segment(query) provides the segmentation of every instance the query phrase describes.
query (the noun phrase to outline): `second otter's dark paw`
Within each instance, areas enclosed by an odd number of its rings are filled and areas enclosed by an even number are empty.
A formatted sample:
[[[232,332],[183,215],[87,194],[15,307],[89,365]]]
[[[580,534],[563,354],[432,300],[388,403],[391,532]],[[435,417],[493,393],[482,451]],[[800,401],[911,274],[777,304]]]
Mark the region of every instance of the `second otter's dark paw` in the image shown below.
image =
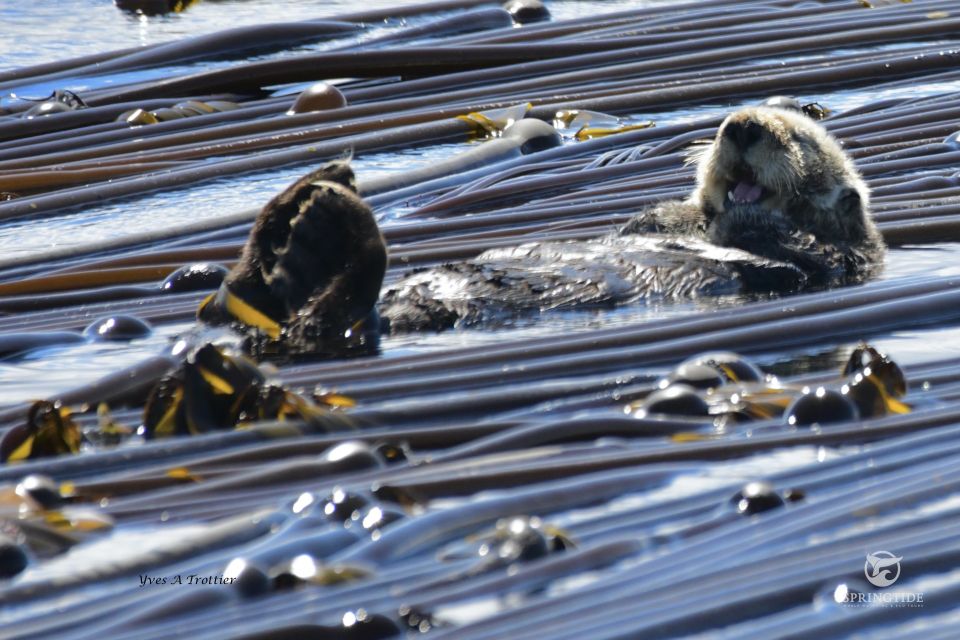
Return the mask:
[[[299,211],[291,220],[284,236],[277,238],[283,242],[273,248],[273,266],[263,277],[275,299],[284,301],[287,316],[294,314],[304,305],[312,294],[325,288],[343,269],[350,259],[347,241],[352,234],[348,226],[355,210],[367,207],[354,193],[336,183],[320,182],[312,184],[310,196],[299,204]]]
[[[333,327],[334,331],[345,330],[373,307],[386,265],[386,249],[372,211],[356,193],[353,172],[345,162],[334,162],[301,178],[268,203],[258,216],[238,263],[226,278],[219,292],[202,306],[198,318],[210,323],[234,321],[263,330],[274,339],[279,335],[279,328],[304,315],[324,314],[327,324],[342,318],[346,327]]]

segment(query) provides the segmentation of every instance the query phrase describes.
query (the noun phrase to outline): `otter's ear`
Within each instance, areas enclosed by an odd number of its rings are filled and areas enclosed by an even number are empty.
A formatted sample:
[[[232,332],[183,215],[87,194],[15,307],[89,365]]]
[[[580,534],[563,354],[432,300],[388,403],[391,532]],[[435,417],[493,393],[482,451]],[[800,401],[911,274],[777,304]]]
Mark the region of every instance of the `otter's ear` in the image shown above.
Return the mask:
[[[858,191],[850,188],[844,188],[841,193],[838,200],[838,210],[844,217],[857,216],[862,215],[862,200]]]

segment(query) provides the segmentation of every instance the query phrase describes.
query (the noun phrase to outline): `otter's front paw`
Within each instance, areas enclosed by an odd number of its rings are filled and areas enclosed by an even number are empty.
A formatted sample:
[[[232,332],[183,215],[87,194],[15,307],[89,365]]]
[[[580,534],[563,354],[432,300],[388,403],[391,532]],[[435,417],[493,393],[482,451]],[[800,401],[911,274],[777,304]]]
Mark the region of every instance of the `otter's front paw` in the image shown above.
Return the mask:
[[[278,326],[290,322],[311,298],[322,296],[332,283],[344,279],[346,271],[380,270],[380,279],[385,263],[385,250],[372,212],[356,193],[353,174],[347,163],[335,162],[304,176],[268,203],[258,216],[238,263],[225,279],[220,291],[201,306],[197,317],[208,323],[236,322],[266,330],[272,335],[278,333]],[[365,259],[377,252],[367,249],[368,244],[380,249],[382,259]],[[379,285],[375,272],[368,279]],[[349,299],[350,291],[338,292]],[[329,300],[334,305],[345,301]]]
[[[688,200],[682,201],[668,201],[662,202],[638,214],[619,230],[621,235],[636,234],[659,233],[702,236],[706,229],[706,218],[700,206]]]
[[[635,216],[618,230],[620,235],[661,233],[665,231],[656,216],[652,211],[645,211]]]
[[[311,296],[327,287],[332,279],[343,270],[349,258],[345,244],[351,235],[345,224],[349,216],[346,210],[359,206],[366,206],[357,196],[342,186],[334,183],[321,182],[315,184],[309,198],[300,204],[298,214],[292,218],[280,244],[274,248],[274,265],[265,275],[264,280],[275,298],[285,302],[288,317],[295,314]]]
[[[730,205],[724,212],[716,214],[708,227],[707,236],[710,242],[719,246],[735,247],[759,255],[766,255],[765,251],[769,246],[780,242],[780,238],[795,230],[779,212],[771,211],[757,203]]]

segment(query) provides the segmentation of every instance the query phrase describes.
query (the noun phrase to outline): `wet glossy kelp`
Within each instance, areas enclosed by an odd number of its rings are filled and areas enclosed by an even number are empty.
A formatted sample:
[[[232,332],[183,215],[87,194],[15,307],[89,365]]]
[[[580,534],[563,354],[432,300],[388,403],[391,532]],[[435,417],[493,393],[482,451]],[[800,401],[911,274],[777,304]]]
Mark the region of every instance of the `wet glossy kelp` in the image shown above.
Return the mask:
[[[859,343],[918,328],[955,326],[960,315],[956,278],[948,274],[888,279],[780,299],[712,300],[664,317],[599,325],[592,314],[579,315],[573,332],[541,315],[541,333],[504,330],[487,343],[427,350],[385,340],[378,355],[323,361],[253,362],[230,347],[230,336],[193,325],[197,310],[233,266],[261,204],[245,211],[211,211],[189,224],[124,234],[0,261],[0,333],[10,368],[105,344],[122,352],[164,330],[176,339],[140,363],[118,365],[43,400],[31,399],[2,408],[0,595],[6,634],[22,637],[329,637],[588,638],[685,636],[721,628],[743,637],[954,634],[958,583],[947,570],[960,559],[956,502],[960,448],[960,361],[931,347],[921,359]],[[0,122],[0,217],[69,215],[69,207],[286,165],[302,174],[351,153],[357,166],[371,150],[455,142],[465,147],[434,166],[373,178],[358,170],[357,189],[372,206],[390,251],[386,287],[406,271],[529,241],[585,240],[609,233],[651,203],[688,194],[695,178],[684,160],[692,144],[712,137],[731,108],[786,93],[817,110],[871,186],[874,216],[897,260],[903,244],[957,240],[955,17],[949,3],[751,3],[718,1],[646,7],[573,20],[507,25],[506,15],[544,17],[538,9],[469,2],[343,15],[305,25],[278,25],[4,73],[5,92],[43,77],[63,84],[48,100],[12,102]],[[230,54],[256,38],[266,47],[336,37],[335,51],[248,62],[131,85],[82,90],[74,80],[107,59],[115,72]],[[902,575],[891,588],[873,585],[863,563],[883,550],[901,559]],[[405,15],[415,24],[365,41],[359,37],[373,20]],[[538,136],[549,129],[549,146],[509,134],[508,124],[532,119]],[[267,86],[296,82],[314,84],[303,101],[271,94]],[[853,89],[877,96],[845,110],[836,92]]]

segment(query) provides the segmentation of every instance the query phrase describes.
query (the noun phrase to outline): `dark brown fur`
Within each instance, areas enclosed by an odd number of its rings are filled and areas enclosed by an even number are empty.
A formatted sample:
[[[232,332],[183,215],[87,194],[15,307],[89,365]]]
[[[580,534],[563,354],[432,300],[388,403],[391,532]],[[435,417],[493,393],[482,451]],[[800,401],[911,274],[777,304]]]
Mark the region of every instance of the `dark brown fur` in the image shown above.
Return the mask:
[[[339,335],[369,314],[379,295],[387,259],[386,246],[371,210],[355,192],[354,174],[346,162],[334,162],[303,177],[267,204],[256,221],[238,263],[222,284],[232,293],[285,327],[285,336],[296,336],[295,340],[319,340]],[[212,324],[232,321],[221,309],[209,304],[201,314],[201,319]]]

